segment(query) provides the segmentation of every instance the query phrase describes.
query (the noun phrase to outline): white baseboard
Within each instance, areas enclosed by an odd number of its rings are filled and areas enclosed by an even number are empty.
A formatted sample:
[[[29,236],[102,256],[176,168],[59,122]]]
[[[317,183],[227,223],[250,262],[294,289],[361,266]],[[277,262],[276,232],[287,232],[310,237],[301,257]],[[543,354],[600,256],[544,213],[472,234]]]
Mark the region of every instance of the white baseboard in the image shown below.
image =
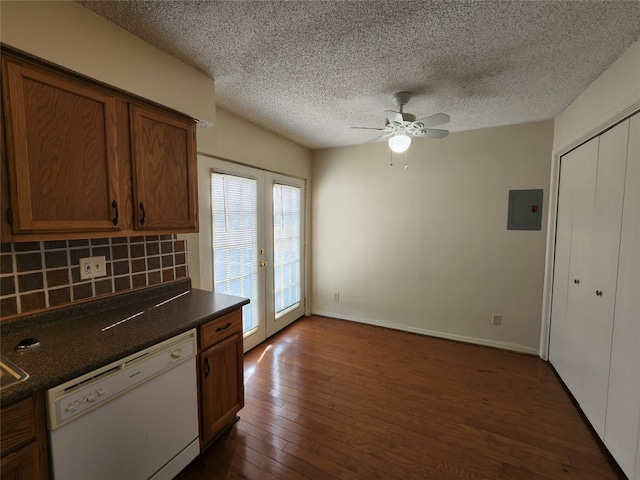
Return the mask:
[[[335,313],[324,311],[313,311],[313,315],[325,316],[331,318],[351,321],[403,331],[467,343],[497,348],[505,350],[534,355],[539,356],[539,349],[514,343],[458,335],[419,328],[410,325],[382,320],[376,320]]]

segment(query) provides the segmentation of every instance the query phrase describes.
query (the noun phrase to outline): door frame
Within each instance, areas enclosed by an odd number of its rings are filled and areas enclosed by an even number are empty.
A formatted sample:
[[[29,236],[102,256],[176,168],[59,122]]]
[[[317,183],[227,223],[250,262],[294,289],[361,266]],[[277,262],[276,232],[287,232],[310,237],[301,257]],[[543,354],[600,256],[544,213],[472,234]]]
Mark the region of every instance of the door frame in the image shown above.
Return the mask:
[[[179,238],[186,240],[187,244],[189,275],[192,281],[192,287],[213,292],[213,265],[205,261],[213,248],[212,239],[212,222],[208,212],[211,212],[210,183],[210,174],[214,161],[221,161],[236,165],[264,171],[274,175],[281,175],[299,180],[303,183],[305,192],[304,203],[304,215],[302,228],[305,238],[305,245],[302,253],[303,273],[302,299],[305,317],[311,315],[311,303],[308,299],[310,290],[310,271],[309,264],[311,256],[310,235],[310,205],[308,193],[310,187],[308,179],[300,176],[284,172],[279,172],[218,156],[198,152],[197,159],[197,170],[199,225],[199,232],[191,234],[179,234]],[[245,348],[246,352],[251,348]]]
[[[545,361],[549,361],[549,351],[551,312],[553,285],[553,276],[555,260],[555,247],[557,214],[560,180],[560,171],[561,157],[591,139],[598,136],[633,114],[640,111],[640,99],[577,137],[566,145],[553,149],[552,154],[551,170],[549,192],[549,205],[547,223],[547,233],[543,290],[539,355]]]

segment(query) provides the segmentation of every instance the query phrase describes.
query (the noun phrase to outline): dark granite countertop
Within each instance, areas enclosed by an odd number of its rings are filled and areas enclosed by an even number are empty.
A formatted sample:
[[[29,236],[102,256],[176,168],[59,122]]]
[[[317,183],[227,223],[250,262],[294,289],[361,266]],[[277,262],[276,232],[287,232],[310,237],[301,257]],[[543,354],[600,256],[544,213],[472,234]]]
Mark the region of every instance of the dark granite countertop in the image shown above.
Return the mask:
[[[249,303],[247,299],[191,288],[190,281],[181,281],[161,288],[150,289],[70,307],[52,312],[0,324],[2,355],[28,373],[29,379],[4,388],[0,393],[0,405],[4,406],[26,397],[38,391],[48,389],[200,325]],[[40,346],[25,352],[19,352],[14,349],[20,340],[31,336],[41,342]]]

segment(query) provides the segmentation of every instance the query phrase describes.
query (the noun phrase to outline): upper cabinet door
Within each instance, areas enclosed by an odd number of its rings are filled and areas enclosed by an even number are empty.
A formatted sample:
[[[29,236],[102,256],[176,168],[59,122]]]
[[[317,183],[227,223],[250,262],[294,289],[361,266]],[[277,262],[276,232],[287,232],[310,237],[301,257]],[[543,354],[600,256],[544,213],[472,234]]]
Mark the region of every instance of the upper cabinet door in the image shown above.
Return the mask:
[[[115,120],[115,98],[98,88],[92,88],[82,83],[69,81],[60,76],[4,58],[3,63],[3,99],[5,112],[7,151],[10,181],[12,228],[13,233],[49,233],[107,231],[119,231],[119,196]]]
[[[189,232],[197,232],[197,194],[196,177],[195,122],[179,116],[153,109],[130,104],[132,150],[134,179],[134,196],[135,230],[167,230]]]

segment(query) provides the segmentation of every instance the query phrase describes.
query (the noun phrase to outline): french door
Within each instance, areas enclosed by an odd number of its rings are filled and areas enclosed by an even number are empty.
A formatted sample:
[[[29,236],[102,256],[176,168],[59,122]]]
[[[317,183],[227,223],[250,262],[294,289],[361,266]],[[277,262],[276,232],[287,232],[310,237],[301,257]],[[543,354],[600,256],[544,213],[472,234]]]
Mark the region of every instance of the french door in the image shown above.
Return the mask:
[[[252,301],[243,308],[243,327],[245,351],[258,344],[304,314],[304,180],[290,177],[215,159],[209,159],[209,189],[211,224],[211,256],[214,291],[248,298]]]

